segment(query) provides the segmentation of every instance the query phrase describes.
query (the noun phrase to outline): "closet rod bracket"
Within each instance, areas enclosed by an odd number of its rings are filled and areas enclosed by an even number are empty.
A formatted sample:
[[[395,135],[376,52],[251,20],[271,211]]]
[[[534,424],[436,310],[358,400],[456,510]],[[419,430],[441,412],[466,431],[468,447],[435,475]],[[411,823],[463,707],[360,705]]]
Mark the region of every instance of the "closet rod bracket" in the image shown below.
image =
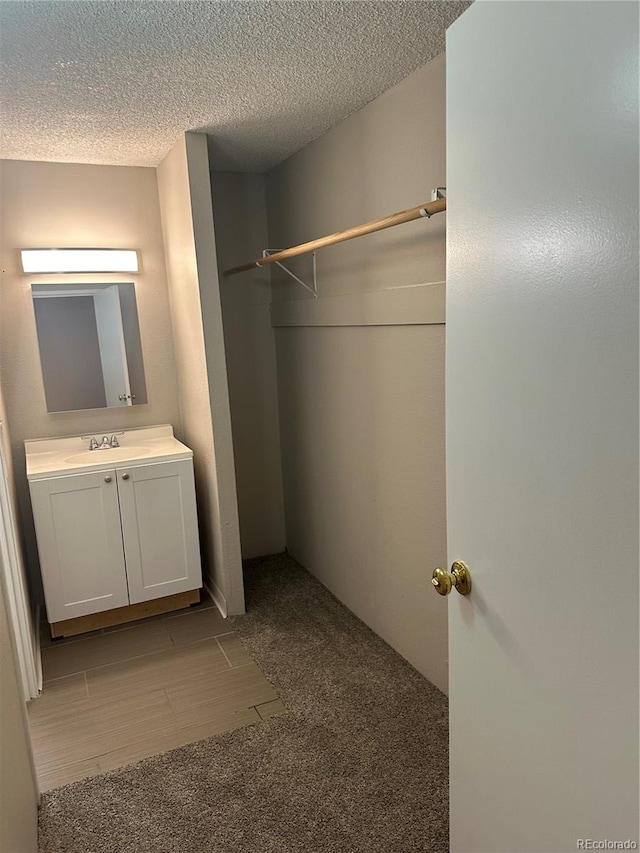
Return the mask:
[[[430,200],[432,203],[443,199],[446,200],[446,187],[438,187],[431,190],[431,196]],[[420,216],[427,219],[431,218],[432,214],[424,207],[420,207],[419,212]]]
[[[307,283],[279,261],[274,261],[274,263],[292,278],[310,292],[314,298],[318,298],[316,259],[316,252],[311,252],[312,262],[312,268],[313,284]],[[264,249],[262,253],[263,259],[268,257],[281,251],[280,249]],[[260,263],[256,263],[256,266],[260,267]]]

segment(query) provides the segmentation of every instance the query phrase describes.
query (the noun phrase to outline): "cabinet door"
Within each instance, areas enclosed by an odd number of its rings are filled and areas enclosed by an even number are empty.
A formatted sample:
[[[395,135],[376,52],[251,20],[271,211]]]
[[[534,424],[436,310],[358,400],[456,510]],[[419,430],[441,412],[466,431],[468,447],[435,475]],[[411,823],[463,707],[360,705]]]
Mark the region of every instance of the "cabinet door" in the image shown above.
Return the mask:
[[[55,622],[123,606],[129,604],[120,522],[115,470],[96,472],[41,480],[30,483],[30,488],[47,611],[48,622]]]
[[[201,587],[201,569],[192,460],[184,460],[117,469],[117,474],[123,538],[125,551],[130,601],[132,604]]]

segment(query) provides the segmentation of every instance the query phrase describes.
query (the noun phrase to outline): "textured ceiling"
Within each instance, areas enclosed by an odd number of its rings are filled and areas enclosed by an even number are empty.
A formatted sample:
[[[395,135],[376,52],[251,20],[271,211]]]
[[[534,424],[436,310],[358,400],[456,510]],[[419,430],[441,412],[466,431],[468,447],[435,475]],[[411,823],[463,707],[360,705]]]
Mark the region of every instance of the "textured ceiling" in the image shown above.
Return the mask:
[[[184,130],[201,130],[211,135],[218,168],[264,171],[278,163],[445,49],[445,28],[459,16],[470,2],[331,2],[206,2],[113,0],[33,0],[29,2],[0,2],[0,158],[156,166]]]

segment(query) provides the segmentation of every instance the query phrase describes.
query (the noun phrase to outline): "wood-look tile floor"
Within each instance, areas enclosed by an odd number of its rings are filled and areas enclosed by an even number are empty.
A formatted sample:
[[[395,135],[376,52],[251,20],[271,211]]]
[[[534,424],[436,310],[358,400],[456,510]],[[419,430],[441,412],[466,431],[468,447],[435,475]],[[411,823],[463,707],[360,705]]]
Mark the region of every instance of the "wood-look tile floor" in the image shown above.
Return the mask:
[[[43,695],[29,703],[28,713],[36,770],[42,791],[138,761],[143,758],[279,714],[285,709],[275,691],[243,647],[209,598],[185,611],[176,612],[71,638],[51,641],[46,624],[41,632],[44,681]]]

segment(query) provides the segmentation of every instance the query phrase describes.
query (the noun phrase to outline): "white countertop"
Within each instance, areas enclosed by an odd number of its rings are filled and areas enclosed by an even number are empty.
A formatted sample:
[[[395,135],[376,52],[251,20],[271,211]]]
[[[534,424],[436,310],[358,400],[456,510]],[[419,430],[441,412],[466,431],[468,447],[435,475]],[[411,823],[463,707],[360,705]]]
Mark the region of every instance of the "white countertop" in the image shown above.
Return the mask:
[[[145,428],[127,430],[122,434],[116,433],[120,447],[89,451],[89,441],[92,436],[82,438],[78,436],[31,440],[25,441],[27,479],[31,481],[50,477],[161,462],[193,458],[193,452],[174,437],[172,425],[162,425]],[[100,444],[103,434],[112,435],[114,431],[94,434]]]

